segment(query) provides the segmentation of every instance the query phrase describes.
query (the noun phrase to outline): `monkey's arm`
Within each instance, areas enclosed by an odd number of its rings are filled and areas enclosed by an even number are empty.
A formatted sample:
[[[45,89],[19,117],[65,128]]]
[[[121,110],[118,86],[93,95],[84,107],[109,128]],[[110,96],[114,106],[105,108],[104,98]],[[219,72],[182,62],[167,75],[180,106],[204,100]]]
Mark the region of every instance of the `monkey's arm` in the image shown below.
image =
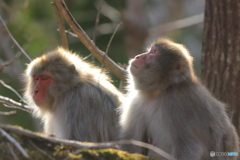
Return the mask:
[[[127,131],[121,134],[123,135],[122,139],[125,140],[129,140],[133,139],[139,141],[147,143],[147,138],[145,137],[147,137],[143,130],[144,127],[140,126],[132,126],[132,128]],[[127,145],[123,145],[122,144],[121,149],[132,153],[138,153],[146,155],[147,153],[147,149],[146,149],[142,147],[137,146],[129,144],[125,144]]]
[[[129,140],[133,139],[139,141],[148,143],[147,142],[146,127],[146,123],[145,123],[143,118],[142,115],[137,113],[133,108],[129,108],[129,110],[125,110],[123,114],[122,115],[120,123],[121,125],[121,129],[120,138],[123,140]],[[148,154],[147,153],[147,149],[133,145],[129,145],[131,144],[127,145],[122,145],[121,148],[122,149],[129,152],[134,153]],[[122,106],[126,108],[126,107],[130,107],[128,106]]]

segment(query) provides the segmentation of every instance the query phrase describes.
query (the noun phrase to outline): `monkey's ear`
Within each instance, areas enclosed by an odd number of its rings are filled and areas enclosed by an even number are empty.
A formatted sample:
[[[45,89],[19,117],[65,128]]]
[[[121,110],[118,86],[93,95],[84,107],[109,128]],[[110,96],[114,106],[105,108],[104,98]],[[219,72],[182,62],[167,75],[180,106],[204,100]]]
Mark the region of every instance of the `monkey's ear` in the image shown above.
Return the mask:
[[[177,74],[178,75],[182,73],[184,69],[182,68],[184,68],[183,64],[179,63],[177,63],[174,67],[176,68],[174,68]]]

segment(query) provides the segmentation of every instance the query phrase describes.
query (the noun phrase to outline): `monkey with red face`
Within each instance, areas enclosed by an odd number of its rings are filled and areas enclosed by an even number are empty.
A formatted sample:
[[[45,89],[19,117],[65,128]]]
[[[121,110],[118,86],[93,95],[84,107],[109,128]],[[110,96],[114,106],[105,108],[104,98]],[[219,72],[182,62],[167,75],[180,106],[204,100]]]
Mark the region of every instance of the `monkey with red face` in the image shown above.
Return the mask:
[[[130,61],[128,69],[130,74],[127,98],[126,103],[123,104],[120,122],[121,129],[120,134],[120,139],[125,140],[134,139],[139,141],[148,142],[170,154],[176,159],[187,160],[230,159],[235,159],[238,157],[210,157],[210,151],[221,152],[238,152],[238,136],[225,111],[225,105],[214,98],[199,81],[194,72],[192,63],[193,59],[188,51],[183,45],[175,43],[167,39],[158,38],[151,46],[147,53],[140,54]],[[151,151],[149,151],[141,147],[130,145],[122,145],[122,149],[134,153],[140,153],[155,157],[162,157]]]
[[[49,134],[54,134],[60,138],[75,140],[93,142],[111,141],[116,140],[118,131],[118,123],[119,115],[116,109],[122,102],[122,94],[111,84],[109,79],[103,71],[89,63],[83,62],[81,58],[77,55],[60,47],[55,50],[47,53],[33,60],[28,66],[25,73],[26,82],[25,93],[25,97],[32,107],[34,115],[41,118],[41,119],[44,124],[44,131]]]

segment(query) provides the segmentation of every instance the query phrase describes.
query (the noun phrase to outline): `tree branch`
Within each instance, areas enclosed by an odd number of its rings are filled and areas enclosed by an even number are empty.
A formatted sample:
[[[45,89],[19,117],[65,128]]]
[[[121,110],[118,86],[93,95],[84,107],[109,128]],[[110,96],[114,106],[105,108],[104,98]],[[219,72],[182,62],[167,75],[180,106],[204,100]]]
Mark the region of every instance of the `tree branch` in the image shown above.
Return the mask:
[[[82,42],[94,56],[95,57],[105,66],[114,74],[121,79],[125,79],[126,73],[126,71],[122,68],[119,66],[102,51],[93,43],[76,21],[71,14],[68,9],[64,2],[61,0],[54,0],[54,2],[59,10],[61,14],[64,18],[70,27],[75,33]]]
[[[100,18],[102,8],[102,4],[104,0],[100,0],[98,10],[97,16],[95,20],[95,27],[93,33],[92,40],[94,44],[96,44],[96,40],[98,32],[98,25]],[[95,60],[95,58],[93,55],[92,57],[92,62],[96,61]]]
[[[11,39],[14,44],[21,52],[30,63],[31,59],[28,55],[18,43],[14,38],[8,29],[6,25],[2,19],[1,15],[0,18],[0,20],[3,25],[3,26]]]
[[[30,112],[30,111],[29,107],[25,105],[15,101],[7,97],[5,97],[0,95],[0,102],[2,102],[6,107],[19,109],[25,111]]]
[[[55,160],[53,157],[43,150],[41,149],[29,139],[28,138],[29,143],[37,150],[49,158],[49,159],[54,160]]]
[[[19,160],[19,158],[18,158],[13,150],[13,149],[9,142],[7,142],[8,149],[9,149],[11,154],[14,158],[15,160]]]
[[[93,43],[97,42],[96,41],[97,34],[98,30],[98,26],[100,18],[102,7],[103,1],[105,0],[100,0],[98,10],[97,16],[95,22],[95,26],[92,39],[93,39]]]
[[[120,22],[115,29],[108,43],[105,53],[108,54],[108,51],[109,49],[114,36],[115,36],[116,33],[118,29],[122,24],[122,22]]]
[[[0,115],[10,115],[18,113],[14,110],[15,111],[3,112],[0,111]]]
[[[1,65],[0,66],[0,72],[2,72],[4,68],[12,64],[16,59],[20,57],[22,53],[20,52],[18,52],[13,58],[6,62],[5,62]]]
[[[14,93],[16,94],[14,95],[17,95],[21,100],[22,101],[24,102],[24,100],[22,96],[13,88],[5,83],[5,82],[0,79],[0,83],[6,88],[10,90]]]
[[[2,134],[2,136],[6,137],[9,141],[10,142],[13,144],[14,144],[15,147],[19,149],[18,150],[22,153],[25,158],[30,158],[28,154],[27,153],[17,141],[6,132],[2,129],[0,127],[0,131]]]
[[[164,151],[150,144],[134,140],[129,140],[117,141],[102,143],[84,143],[76,141],[70,140],[61,139],[54,137],[49,137],[43,134],[36,134],[33,132],[23,129],[12,126],[6,125],[0,125],[0,129],[2,128],[3,130],[8,131],[13,131],[14,133],[18,133],[22,135],[24,135],[30,138],[36,138],[40,139],[40,138],[48,141],[52,143],[59,144],[66,146],[74,147],[78,149],[99,149],[112,148],[119,149],[119,145],[126,144],[130,144],[146,148],[153,151],[167,159],[171,160],[175,160],[173,157]]]
[[[43,134],[39,135],[35,134],[35,133],[24,129],[18,128],[12,126],[6,125],[1,125],[0,123],[0,130],[1,128],[7,131],[14,131],[15,133],[19,133],[26,136],[31,137],[39,137],[45,140],[48,140],[49,142],[61,144],[68,146],[74,147],[82,149],[92,149],[109,148],[117,148],[116,145],[117,144],[107,143],[88,143],[88,144],[76,141],[70,140],[61,139],[54,137],[49,137]]]
[[[65,49],[69,49],[68,43],[66,35],[64,26],[61,15],[55,3],[52,2],[51,4],[54,6],[55,12],[57,19],[59,29],[59,33],[61,38],[62,45]]]

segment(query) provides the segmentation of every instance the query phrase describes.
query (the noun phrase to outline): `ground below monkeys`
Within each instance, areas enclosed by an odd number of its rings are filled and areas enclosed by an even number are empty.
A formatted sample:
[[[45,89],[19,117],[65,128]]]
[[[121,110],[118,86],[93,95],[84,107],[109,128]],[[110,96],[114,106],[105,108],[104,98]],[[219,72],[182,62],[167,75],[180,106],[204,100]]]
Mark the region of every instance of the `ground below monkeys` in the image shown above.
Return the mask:
[[[26,82],[25,93],[25,97],[29,103],[33,110],[33,114],[37,117],[40,117],[44,125],[44,131],[49,134],[54,134],[60,138],[75,140],[93,142],[111,141],[116,140],[118,132],[118,121],[119,117],[115,109],[122,103],[122,95],[110,82],[103,70],[83,61],[79,56],[69,51],[62,48],[58,48],[55,50],[47,53],[33,60],[27,67],[25,74]]]
[[[128,69],[129,73],[129,83],[126,103],[123,104],[120,122],[121,127],[120,136],[122,140],[134,139],[140,141],[152,144],[168,153],[177,159],[186,160],[190,160],[237,159],[237,157],[210,157],[210,152],[238,152],[238,137],[234,127],[231,123],[225,111],[225,105],[213,97],[209,92],[199,81],[194,72],[192,63],[193,59],[188,50],[182,45],[167,39],[160,38],[153,42],[147,52],[139,55],[130,61]],[[122,145],[122,149],[134,153],[140,153],[155,157],[162,157],[152,151],[137,146],[129,145]]]

